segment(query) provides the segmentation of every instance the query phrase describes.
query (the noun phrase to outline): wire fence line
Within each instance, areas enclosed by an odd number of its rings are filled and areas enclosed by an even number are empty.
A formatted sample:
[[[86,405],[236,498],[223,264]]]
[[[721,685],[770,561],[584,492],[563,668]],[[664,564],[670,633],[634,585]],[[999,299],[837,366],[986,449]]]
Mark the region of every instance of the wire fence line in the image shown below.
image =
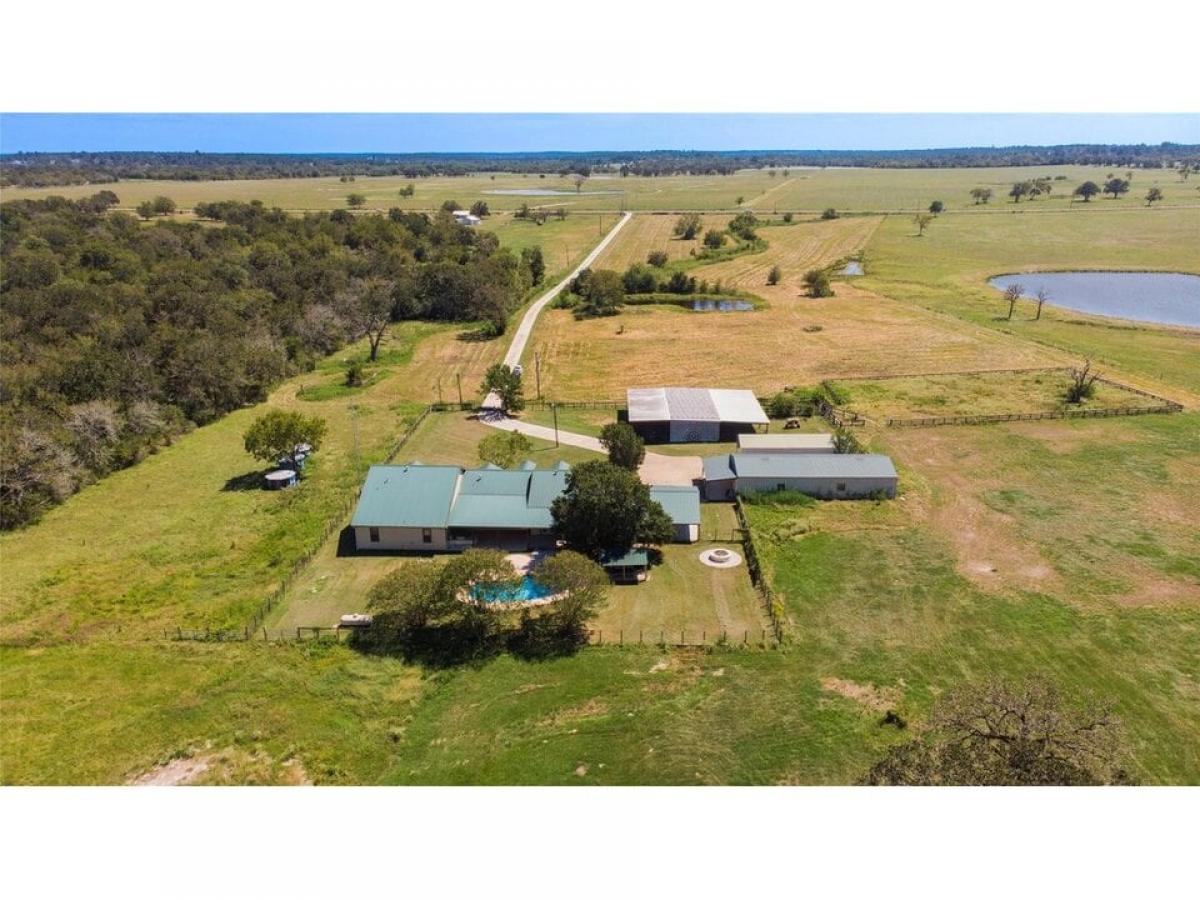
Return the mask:
[[[606,632],[599,629],[589,630],[587,635],[588,645],[614,647],[635,646],[640,647],[649,646],[665,648],[716,647],[745,647],[754,646],[770,649],[778,648],[780,640],[773,628],[745,629],[730,631],[724,629],[709,631],[703,628],[699,631],[665,629],[611,630]]]
[[[960,425],[985,424],[1001,422],[1042,420],[1049,419],[1098,418],[1155,414],[1166,414],[1180,412],[1183,408],[1180,404],[1169,402],[1161,406],[1143,407],[1120,407],[1100,409],[1090,409],[1062,410],[1033,413],[1020,413],[935,417],[904,419],[886,419],[885,424],[890,427],[925,427],[945,425]]]
[[[176,628],[174,632],[168,630],[167,634],[177,640],[249,640],[260,631],[271,612],[281,603],[296,579],[331,536],[342,528],[345,521],[351,514],[359,499],[359,491],[354,491],[328,520],[319,537],[306,551],[294,560],[291,566],[274,590],[267,595],[241,629],[228,629],[220,631]],[[424,407],[388,451],[382,462],[386,464],[393,461],[431,412],[436,411],[434,403]]]
[[[752,581],[760,594],[776,643],[781,643],[784,635],[783,621],[785,613],[782,601],[773,590],[763,569],[753,538],[753,532],[745,516],[743,505],[740,496],[736,496],[734,502],[734,511],[740,526],[748,570]]]

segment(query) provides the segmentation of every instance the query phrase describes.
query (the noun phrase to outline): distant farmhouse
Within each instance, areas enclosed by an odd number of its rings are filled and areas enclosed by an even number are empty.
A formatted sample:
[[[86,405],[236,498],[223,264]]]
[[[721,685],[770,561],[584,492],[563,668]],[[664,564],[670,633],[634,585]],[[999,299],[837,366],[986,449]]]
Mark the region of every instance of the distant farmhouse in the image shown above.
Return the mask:
[[[894,499],[897,485],[897,474],[890,458],[884,455],[789,452],[739,452],[704,458],[703,463],[704,499],[711,501],[729,500],[738,494],[785,490],[795,491],[826,499],[856,499],[880,494]]]
[[[565,491],[570,465],[561,461],[552,469],[539,469],[528,460],[516,469],[506,470],[493,466],[471,469],[445,465],[377,465],[370,468],[351,522],[358,550],[456,552],[475,547],[491,547],[509,550],[552,549],[555,545],[550,504]],[[699,490],[695,487],[657,486],[650,490],[655,500],[661,502],[675,526],[675,541],[693,542],[698,539],[700,512]]]
[[[627,391],[627,420],[647,443],[707,442],[732,441],[741,433],[754,431],[757,425],[769,426],[769,419],[751,390],[658,387],[654,388],[632,388]]]

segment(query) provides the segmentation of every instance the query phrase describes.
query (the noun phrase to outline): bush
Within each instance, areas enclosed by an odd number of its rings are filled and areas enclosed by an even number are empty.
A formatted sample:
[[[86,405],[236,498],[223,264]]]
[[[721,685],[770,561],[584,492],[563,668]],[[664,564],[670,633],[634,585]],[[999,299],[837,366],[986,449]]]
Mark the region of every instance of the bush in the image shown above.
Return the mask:
[[[790,212],[783,214],[782,221],[785,223],[789,224],[793,222],[793,214]]]
[[[813,391],[800,389],[786,389],[771,397],[768,401],[766,410],[771,418],[788,418],[800,416],[812,416],[814,409],[815,398]]]
[[[359,387],[363,385],[364,381],[364,369],[363,364],[359,361],[352,361],[347,368],[345,378],[345,385],[348,387]]]
[[[624,289],[627,294],[655,293],[658,289],[658,280],[655,274],[643,265],[635,263],[628,268],[622,278]]]
[[[772,267],[767,277],[767,285],[777,285],[781,278],[781,271],[778,265]]]
[[[733,234],[747,241],[752,241],[756,239],[757,235],[755,230],[759,222],[752,212],[742,212],[733,218],[728,226],[728,231]]]
[[[821,219],[826,220],[831,220],[839,218],[839,215],[835,209],[831,207],[832,208],[827,208],[822,212]]]
[[[651,266],[658,268],[662,268],[668,263],[669,259],[668,254],[663,251],[652,251],[648,254],[647,261]]]
[[[711,249],[718,249],[724,246],[726,239],[723,233],[714,229],[710,229],[705,234],[703,241],[705,247]]]
[[[818,298],[829,297],[834,295],[829,276],[824,270],[814,269],[807,272],[803,279],[810,297]]]

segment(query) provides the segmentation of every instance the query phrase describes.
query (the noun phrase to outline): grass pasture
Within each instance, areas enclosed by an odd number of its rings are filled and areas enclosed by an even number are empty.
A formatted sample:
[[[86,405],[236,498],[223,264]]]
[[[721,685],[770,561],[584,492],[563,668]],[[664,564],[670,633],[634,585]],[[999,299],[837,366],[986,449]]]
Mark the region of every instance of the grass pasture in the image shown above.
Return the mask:
[[[840,392],[849,398],[842,406],[872,420],[1028,413],[1050,413],[1070,409],[1091,410],[1136,408],[1155,404],[1149,398],[1108,382],[1096,382],[1094,398],[1069,408],[1064,398],[1071,381],[1070,373],[1060,368],[1030,371],[924,375],[882,379],[845,380],[835,383]]]
[[[646,264],[648,254],[655,251],[664,251],[671,261],[689,260],[693,252],[699,252],[703,249],[702,238],[708,229],[724,230],[731,217],[707,215],[702,217],[702,229],[695,239],[686,241],[672,233],[679,216],[666,214],[660,215],[635,215],[596,261],[595,268],[616,270],[622,272],[634,264]]]
[[[1088,315],[1047,305],[1037,322],[1033,303],[1020,303],[1011,322],[1001,295],[987,284],[988,278],[1001,273],[1043,270],[1108,269],[1200,272],[1200,209],[1145,209],[1129,205],[1123,214],[1076,215],[1074,211],[1036,215],[1014,212],[1001,216],[939,216],[920,239],[909,220],[890,216],[874,234],[866,251],[866,276],[855,280],[857,285],[900,301],[1034,344],[1066,352],[1071,366],[1088,357],[1117,379],[1188,404],[1200,402],[1200,332],[1193,329],[1162,327]]]

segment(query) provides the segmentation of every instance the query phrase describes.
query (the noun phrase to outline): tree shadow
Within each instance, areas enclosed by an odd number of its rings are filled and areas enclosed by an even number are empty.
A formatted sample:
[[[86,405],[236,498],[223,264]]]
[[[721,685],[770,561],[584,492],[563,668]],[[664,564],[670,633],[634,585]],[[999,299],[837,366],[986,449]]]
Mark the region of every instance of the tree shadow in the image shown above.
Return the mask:
[[[493,633],[488,632],[469,620],[435,624],[410,629],[390,628],[384,617],[376,616],[372,628],[352,634],[350,643],[353,648],[367,655],[397,656],[407,663],[434,669],[448,669],[471,665],[480,665],[497,656],[503,648],[503,642]]]
[[[257,470],[229,478],[220,489],[227,492],[259,490],[264,490],[263,479],[263,472]]]
[[[536,661],[573,656],[587,643],[587,631],[579,626],[564,626],[545,616],[524,616],[516,630],[507,635],[506,647],[513,656],[526,661]]]

